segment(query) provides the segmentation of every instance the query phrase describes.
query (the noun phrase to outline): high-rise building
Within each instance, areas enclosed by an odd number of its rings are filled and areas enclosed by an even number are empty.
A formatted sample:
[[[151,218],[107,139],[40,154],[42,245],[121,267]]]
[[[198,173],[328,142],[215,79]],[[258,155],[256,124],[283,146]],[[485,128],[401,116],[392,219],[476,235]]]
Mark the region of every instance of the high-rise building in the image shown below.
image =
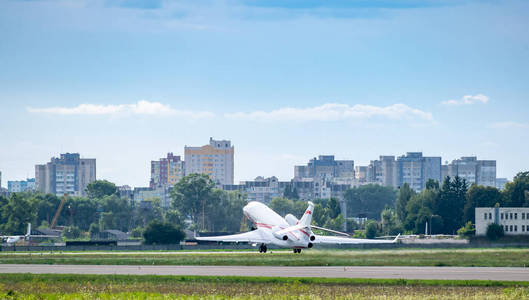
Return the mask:
[[[335,160],[334,155],[321,155],[317,158],[312,158],[306,166],[295,166],[294,168],[295,178],[325,178],[329,179],[338,177],[343,178],[354,178],[354,160]]]
[[[355,178],[356,182],[360,183],[364,183],[367,182],[368,178],[368,166],[355,166]]]
[[[274,198],[282,195],[285,187],[283,182],[279,182],[277,178],[273,176],[269,178],[265,178],[261,176],[257,176],[253,181],[242,181],[237,185],[222,185],[222,189],[228,191],[239,191],[246,194],[247,200],[248,202],[253,201],[258,201],[267,204]]]
[[[424,157],[421,152],[407,152],[405,156],[398,157],[396,162],[397,174],[397,186],[400,186],[405,183],[408,183],[413,190],[420,191],[425,188],[426,183],[429,179],[433,179],[439,182],[441,181],[441,157]]]
[[[367,182],[372,183],[377,183],[381,185],[397,187],[398,186],[397,177],[397,163],[394,156],[380,156],[378,160],[374,160],[370,162],[369,166],[367,166]]]
[[[166,158],[162,158],[157,161],[151,161],[151,172],[150,187],[153,188],[165,186],[172,186],[178,182],[184,175],[184,162],[182,161],[180,156],[174,156],[173,153],[168,153]]]
[[[448,164],[442,166],[442,179],[446,178],[446,176],[455,177],[457,176],[466,180],[469,185],[474,183],[479,185],[496,187],[496,160],[477,160],[477,157],[473,156],[470,157],[461,157],[461,159],[457,159]]]
[[[44,165],[35,165],[36,190],[45,193],[52,193],[61,196],[66,193],[75,196],[86,196],[86,186],[90,183],[96,180],[96,159],[81,159],[79,153],[62,153],[59,158],[52,157],[50,162]]]
[[[184,150],[185,164],[185,175],[196,173],[209,175],[214,182],[218,185],[234,184],[234,148],[229,140],[214,140],[210,138],[209,144],[199,147],[191,147],[185,146]]]
[[[26,191],[35,190],[35,178],[28,178],[27,180],[13,181],[8,181],[8,191],[9,193],[20,192]]]

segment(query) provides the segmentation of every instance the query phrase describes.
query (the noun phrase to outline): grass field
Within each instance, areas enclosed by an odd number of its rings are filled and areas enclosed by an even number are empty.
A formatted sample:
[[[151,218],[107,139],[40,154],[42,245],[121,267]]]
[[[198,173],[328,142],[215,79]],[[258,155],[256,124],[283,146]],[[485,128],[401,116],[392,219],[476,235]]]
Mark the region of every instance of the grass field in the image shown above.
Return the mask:
[[[529,249],[512,248],[511,249],[442,249],[434,250],[412,249],[374,250],[314,250],[304,251],[301,255],[282,251],[263,254],[256,252],[242,253],[238,252],[218,253],[195,252],[191,253],[167,252],[140,252],[132,253],[122,252],[110,253],[106,252],[68,253],[0,253],[0,264],[79,264],[132,265],[250,265],[303,266],[436,266],[529,267]]]
[[[9,274],[0,274],[0,298],[23,299],[200,299],[204,298],[211,299],[344,299],[529,299],[529,283],[490,281],[460,281],[381,279],[344,279],[296,278],[236,277],[180,276],[141,276],[107,275]]]

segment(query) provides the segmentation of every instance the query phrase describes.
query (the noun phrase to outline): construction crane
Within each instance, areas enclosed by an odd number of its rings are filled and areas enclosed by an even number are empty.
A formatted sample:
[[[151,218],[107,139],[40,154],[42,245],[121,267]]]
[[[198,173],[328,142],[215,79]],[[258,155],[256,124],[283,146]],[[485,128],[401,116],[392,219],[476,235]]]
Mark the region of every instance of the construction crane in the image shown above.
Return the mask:
[[[55,226],[59,216],[63,208],[65,203],[68,196],[67,192],[66,194],[64,194],[62,198],[58,208],[54,216],[50,225],[50,229],[53,229]]]

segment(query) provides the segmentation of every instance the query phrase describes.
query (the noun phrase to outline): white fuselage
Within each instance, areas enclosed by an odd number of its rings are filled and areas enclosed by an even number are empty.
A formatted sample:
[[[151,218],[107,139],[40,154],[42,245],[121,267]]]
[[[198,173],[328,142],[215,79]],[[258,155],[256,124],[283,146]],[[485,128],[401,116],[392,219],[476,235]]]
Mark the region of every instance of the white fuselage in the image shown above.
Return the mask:
[[[273,245],[285,248],[307,248],[313,246],[310,242],[311,233],[309,228],[295,230],[287,233],[287,237],[286,241],[282,236],[275,236],[274,233],[296,224],[289,224],[286,220],[264,204],[254,201],[246,205],[243,209],[244,214],[249,220],[255,224],[263,237],[270,240]],[[292,223],[292,218],[288,219]]]
[[[6,243],[9,244],[14,244],[21,240],[23,238],[20,236],[10,236],[6,239]]]

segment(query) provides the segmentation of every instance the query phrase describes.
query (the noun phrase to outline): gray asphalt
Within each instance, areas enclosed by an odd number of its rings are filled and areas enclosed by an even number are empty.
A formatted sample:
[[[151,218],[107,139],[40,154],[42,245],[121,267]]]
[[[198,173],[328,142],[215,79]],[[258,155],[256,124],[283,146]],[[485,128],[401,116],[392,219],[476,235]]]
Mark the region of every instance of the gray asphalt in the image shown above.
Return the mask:
[[[529,268],[455,267],[335,267],[292,267],[270,266],[139,266],[105,265],[57,265],[1,264],[0,273],[30,273],[39,274],[43,273],[66,274],[113,274],[136,275],[199,275],[222,276],[256,276],[279,277],[314,277],[337,278],[392,278],[415,279],[486,280],[529,281]]]

